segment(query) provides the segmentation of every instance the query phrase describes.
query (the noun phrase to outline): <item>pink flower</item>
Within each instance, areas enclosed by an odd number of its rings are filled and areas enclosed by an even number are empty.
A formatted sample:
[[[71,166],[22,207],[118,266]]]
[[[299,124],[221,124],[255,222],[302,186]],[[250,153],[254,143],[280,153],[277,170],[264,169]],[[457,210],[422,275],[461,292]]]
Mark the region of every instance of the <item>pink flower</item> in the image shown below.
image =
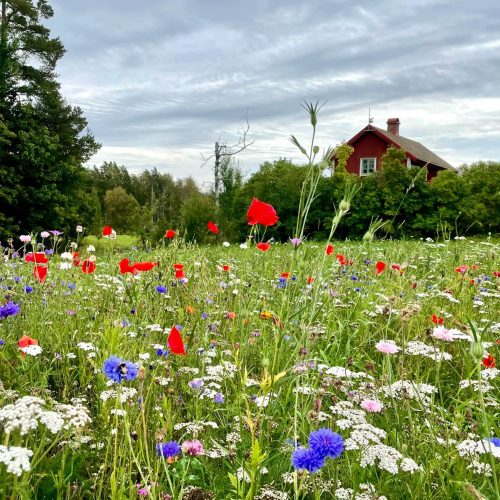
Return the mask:
[[[199,440],[195,439],[196,440],[188,441],[184,441],[181,446],[182,452],[189,454],[187,455],[195,456],[204,454],[204,449],[202,444]]]
[[[400,348],[396,345],[394,341],[390,340],[382,340],[377,343],[375,347],[379,351],[385,354],[394,354],[400,351]]]
[[[441,326],[434,328],[432,334],[433,337],[437,339],[450,342],[454,340],[453,332]]]
[[[378,413],[382,411],[383,405],[380,401],[376,400],[372,400],[366,399],[361,402],[361,406],[365,411],[370,412]]]

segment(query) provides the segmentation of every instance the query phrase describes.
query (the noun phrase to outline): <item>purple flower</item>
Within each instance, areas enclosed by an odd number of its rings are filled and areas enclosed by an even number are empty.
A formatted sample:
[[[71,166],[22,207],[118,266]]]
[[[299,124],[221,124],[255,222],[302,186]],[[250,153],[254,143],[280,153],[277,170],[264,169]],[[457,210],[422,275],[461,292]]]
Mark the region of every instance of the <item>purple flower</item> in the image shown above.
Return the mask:
[[[159,457],[167,458],[172,458],[181,453],[181,449],[179,443],[175,441],[171,441],[164,443],[158,443],[156,446],[157,453]]]
[[[323,467],[326,458],[320,456],[310,449],[306,448],[298,448],[293,452],[291,460],[293,465],[294,469],[299,470],[306,470],[309,472],[313,473],[317,471]]]
[[[20,305],[17,304],[11,301],[8,301],[4,306],[0,306],[0,319],[2,319],[6,318],[10,316],[16,316],[20,311]]]
[[[217,393],[214,397],[214,402],[216,403],[223,404],[225,399],[223,394],[221,393]]]
[[[203,379],[199,378],[195,379],[194,379],[188,383],[189,387],[194,390],[196,390],[201,389],[201,388],[204,384],[204,383]]]
[[[103,371],[106,376],[111,380],[115,382],[120,383],[124,380],[130,381],[135,379],[138,374],[138,367],[134,364],[129,361],[125,361],[112,355],[104,362]]]
[[[323,458],[337,458],[342,454],[344,447],[343,437],[327,428],[323,428],[311,433],[309,437],[309,444],[310,448],[316,454]]]
[[[292,238],[291,237],[290,242],[294,248],[297,248],[301,243],[301,239],[299,238]]]
[[[161,294],[163,294],[167,292],[167,288],[166,287],[162,285],[158,285],[156,288],[157,292]]]
[[[54,236],[59,236],[63,234],[64,234],[64,233],[58,230],[50,230],[52,231],[48,231]]]

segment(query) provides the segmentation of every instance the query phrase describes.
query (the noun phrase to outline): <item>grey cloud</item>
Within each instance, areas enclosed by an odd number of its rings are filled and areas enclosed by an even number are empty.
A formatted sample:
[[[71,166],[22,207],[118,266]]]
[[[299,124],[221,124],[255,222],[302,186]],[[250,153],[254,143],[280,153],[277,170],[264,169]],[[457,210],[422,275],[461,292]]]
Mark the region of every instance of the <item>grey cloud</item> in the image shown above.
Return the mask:
[[[450,127],[445,128],[435,118],[445,106],[448,118],[466,135],[464,111],[458,106],[452,114],[450,100],[490,98],[493,106],[500,106],[497,101],[500,78],[500,31],[498,27],[500,3],[492,0],[416,0],[409,2],[390,0],[337,1],[311,0],[307,2],[258,0],[252,2],[184,0],[173,1],[149,0],[144,8],[129,0],[87,1],[83,3],[65,0],[54,0],[55,18],[49,22],[54,34],[59,35],[69,52],[58,66],[64,94],[73,104],[81,106],[95,135],[105,147],[93,161],[114,160],[136,170],[154,165],[166,169],[183,158],[183,173],[199,174],[199,157],[220,136],[233,141],[247,114],[257,143],[242,161],[247,169],[255,168],[262,160],[294,155],[286,137],[291,133],[308,131],[299,103],[304,99],[329,101],[321,120],[329,128],[322,135],[333,143],[349,137],[364,125],[367,108],[390,110],[393,115],[406,115],[413,101],[432,102],[427,119],[432,135],[443,141],[441,148],[455,158],[473,158],[479,152],[489,158],[500,158],[500,137],[456,141]]]

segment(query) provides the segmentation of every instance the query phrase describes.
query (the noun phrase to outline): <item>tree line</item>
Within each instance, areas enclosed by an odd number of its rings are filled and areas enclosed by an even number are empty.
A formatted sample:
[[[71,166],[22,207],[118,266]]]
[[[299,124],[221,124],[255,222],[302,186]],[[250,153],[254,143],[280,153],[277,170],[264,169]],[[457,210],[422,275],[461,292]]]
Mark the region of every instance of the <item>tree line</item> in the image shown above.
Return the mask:
[[[202,242],[213,241],[214,236],[205,228],[208,220],[216,221],[221,229],[220,239],[231,241],[243,241],[248,232],[246,212],[254,196],[274,206],[280,218],[276,225],[267,229],[266,237],[285,242],[294,232],[301,189],[308,167],[295,164],[285,158],[272,162],[265,162],[246,180],[234,162],[228,161],[221,166],[221,184],[218,207],[213,192],[202,192],[192,179],[174,180],[171,175],[149,169],[137,175],[130,174],[126,168],[111,162],[88,171],[86,192],[92,193],[94,214],[88,220],[89,231],[97,234],[104,223],[110,224],[119,232],[138,235],[144,240],[160,241],[168,227],[187,239]],[[359,189],[351,205],[350,211],[337,230],[337,238],[362,239],[373,220],[385,222],[378,235],[382,237],[441,237],[496,234],[500,232],[500,163],[482,162],[462,166],[458,172],[442,171],[430,182],[426,182],[426,170],[416,167],[407,169],[404,151],[390,148],[382,160],[382,169],[369,176],[361,178],[347,173],[341,167],[334,172],[327,168],[321,177],[309,215],[305,233],[310,238],[319,240],[327,238],[335,208],[341,201],[347,181],[359,183]]]

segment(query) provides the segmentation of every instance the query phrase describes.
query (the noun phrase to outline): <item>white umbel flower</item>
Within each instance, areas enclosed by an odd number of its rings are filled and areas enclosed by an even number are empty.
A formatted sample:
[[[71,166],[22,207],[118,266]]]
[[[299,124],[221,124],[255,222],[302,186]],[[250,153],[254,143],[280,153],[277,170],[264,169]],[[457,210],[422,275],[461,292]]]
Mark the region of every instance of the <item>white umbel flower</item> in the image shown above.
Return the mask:
[[[23,472],[30,472],[30,459],[33,455],[33,451],[27,448],[11,446],[11,448],[0,444],[0,463],[6,464],[7,472],[20,476],[21,476]]]

